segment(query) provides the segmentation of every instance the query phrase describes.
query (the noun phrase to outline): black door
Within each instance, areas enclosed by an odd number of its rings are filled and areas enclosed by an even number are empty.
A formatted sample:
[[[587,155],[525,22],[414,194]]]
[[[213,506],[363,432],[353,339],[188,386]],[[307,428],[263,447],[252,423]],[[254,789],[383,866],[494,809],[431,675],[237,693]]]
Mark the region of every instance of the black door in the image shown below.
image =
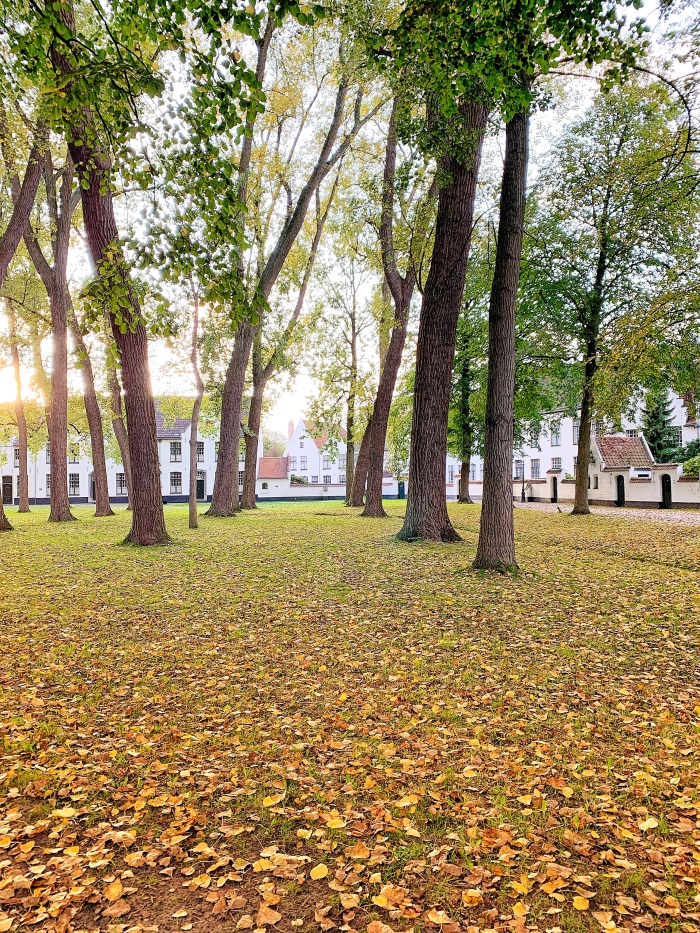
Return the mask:
[[[90,497],[91,501],[95,501],[96,497],[95,490],[95,483],[94,474],[90,476]]]
[[[196,484],[196,497],[198,501],[203,501],[205,498],[205,482],[204,478],[199,478],[198,476]]]
[[[402,500],[405,499],[405,481],[398,481],[398,499]]]
[[[661,508],[666,509],[672,508],[672,481],[670,475],[664,474],[661,479],[662,491],[662,497]]]
[[[618,474],[617,481],[617,494],[616,505],[621,507],[625,505],[625,489],[624,476]]]
[[[13,480],[11,476],[4,476],[2,479],[2,494],[3,504],[10,505],[12,504],[13,496]]]
[[[551,498],[552,503],[558,503],[558,480],[555,475],[552,479],[552,500]]]

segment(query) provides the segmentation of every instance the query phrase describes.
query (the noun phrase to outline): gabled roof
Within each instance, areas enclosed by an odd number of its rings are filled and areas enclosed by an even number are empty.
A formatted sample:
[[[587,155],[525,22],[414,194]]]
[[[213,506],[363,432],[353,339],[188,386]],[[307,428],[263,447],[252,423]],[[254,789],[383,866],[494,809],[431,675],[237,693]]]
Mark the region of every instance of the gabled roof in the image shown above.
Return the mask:
[[[632,438],[624,436],[607,435],[605,436],[596,436],[595,441],[606,469],[651,468],[653,464],[653,460],[646,445],[641,437]]]
[[[166,428],[166,421],[160,409],[159,401],[155,400],[155,407],[157,434],[158,439],[180,439],[190,425],[190,419],[184,418],[176,418],[173,420],[168,419]]]
[[[306,433],[302,437],[307,436],[311,438],[319,451],[323,449],[328,440],[328,434],[323,434],[319,437],[314,437],[316,425],[312,421],[307,422],[305,419],[301,419]],[[347,433],[345,428],[341,427],[339,432],[341,440],[345,441],[347,437]]]
[[[258,479],[286,479],[288,472],[288,458],[286,457],[264,457],[260,459],[258,469]]]

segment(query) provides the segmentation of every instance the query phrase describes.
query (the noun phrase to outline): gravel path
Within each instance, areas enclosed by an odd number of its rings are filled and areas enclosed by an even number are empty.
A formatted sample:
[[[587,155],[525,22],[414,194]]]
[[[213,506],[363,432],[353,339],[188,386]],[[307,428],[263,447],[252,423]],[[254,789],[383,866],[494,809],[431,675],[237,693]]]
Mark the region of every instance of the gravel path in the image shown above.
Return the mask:
[[[660,523],[700,526],[700,510],[684,509],[661,510],[657,509],[624,508],[615,508],[591,506],[592,513],[620,518],[645,521],[652,521]],[[553,512],[557,511],[557,505],[552,503],[525,503],[515,502],[516,508]],[[559,511],[565,513],[571,510],[573,503],[559,503]]]

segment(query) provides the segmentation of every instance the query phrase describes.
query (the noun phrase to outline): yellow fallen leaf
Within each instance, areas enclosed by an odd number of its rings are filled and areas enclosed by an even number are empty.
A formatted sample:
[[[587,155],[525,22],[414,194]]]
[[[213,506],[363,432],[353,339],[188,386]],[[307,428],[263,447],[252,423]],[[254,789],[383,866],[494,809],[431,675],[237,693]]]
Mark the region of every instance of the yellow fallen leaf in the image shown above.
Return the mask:
[[[327,828],[332,829],[339,829],[343,828],[348,824],[345,820],[339,817],[336,817],[329,820],[326,824]]]
[[[572,797],[574,792],[572,787],[566,786],[561,789],[561,794],[567,799]]]
[[[253,863],[253,872],[260,872],[268,869],[272,867],[272,863],[266,858],[262,858]]]
[[[348,847],[344,850],[347,857],[354,859],[365,859],[369,858],[371,851],[362,841],[358,841],[355,845]]]
[[[78,854],[80,850],[80,846],[70,846],[72,847],[67,847],[63,849],[64,854],[70,856],[74,856]]]
[[[28,853],[34,848],[35,844],[32,840],[28,842],[20,845],[20,851],[23,853]]]
[[[474,889],[470,889],[462,892],[462,903],[466,906],[474,906],[481,902],[483,898],[482,893],[478,890]]]
[[[328,866],[322,863],[313,868],[310,872],[310,877],[314,880],[318,880],[324,878],[328,875]]]
[[[312,830],[308,829],[297,829],[297,836],[302,839],[308,840],[312,834]]]
[[[638,823],[638,828],[643,831],[646,831],[658,827],[659,823],[654,817],[649,817],[642,822]]]
[[[589,906],[589,899],[582,896],[578,895],[573,898],[573,907],[579,911],[583,911],[588,910]]]
[[[4,836],[0,836],[0,848],[8,848],[12,842],[11,837],[7,835],[2,835]]]
[[[525,916],[529,911],[529,906],[523,902],[519,901],[514,904],[512,910],[515,918],[520,918]]]
[[[178,919],[186,917],[189,913],[185,910],[179,910],[172,915],[173,919]]]
[[[267,796],[263,799],[262,803],[263,807],[270,807],[280,802],[284,799],[285,795],[286,794],[282,793],[271,796]]]
[[[258,927],[262,927],[275,924],[282,919],[282,915],[266,904],[261,904],[256,918]]]
[[[403,808],[415,805],[419,802],[419,797],[415,794],[412,794],[405,796],[398,801],[394,804],[398,807]]]
[[[198,887],[207,888],[210,886],[211,881],[211,877],[208,873],[203,873],[192,880],[192,884]]]
[[[78,811],[72,807],[67,807],[60,809],[54,810],[51,815],[54,817],[58,817],[63,819],[67,819],[72,817],[76,815]]]
[[[6,918],[1,920],[0,921],[0,933],[5,933],[11,929],[12,923],[12,918]]]
[[[448,914],[442,910],[432,909],[427,915],[427,919],[433,924],[442,926],[443,925],[451,922]]]
[[[104,897],[109,901],[112,902],[118,899],[123,894],[123,887],[120,879],[117,878],[116,880],[106,886],[103,892]]]
[[[388,907],[388,900],[385,896],[380,894],[372,897],[372,902],[377,906],[384,908]]]

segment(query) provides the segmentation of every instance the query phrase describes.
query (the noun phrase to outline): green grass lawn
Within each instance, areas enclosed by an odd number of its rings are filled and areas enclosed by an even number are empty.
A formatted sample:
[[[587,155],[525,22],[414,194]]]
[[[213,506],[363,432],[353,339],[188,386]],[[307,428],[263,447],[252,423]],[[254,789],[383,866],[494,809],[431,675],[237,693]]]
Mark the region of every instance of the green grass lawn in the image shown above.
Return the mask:
[[[471,572],[478,530],[478,506],[449,506],[463,545],[399,544],[394,540],[405,503],[390,503],[386,520],[367,520],[338,503],[269,504],[231,520],[202,518],[199,531],[188,530],[186,506],[167,507],[171,546],[144,550],[120,544],[130,525],[128,513],[97,521],[88,508],[77,508],[78,523],[48,526],[46,508],[23,517],[7,509],[16,530],[0,538],[0,930],[95,931],[195,930],[370,931],[581,930],[700,930],[700,535],[697,528],[623,519],[516,512],[519,575],[505,577]]]

